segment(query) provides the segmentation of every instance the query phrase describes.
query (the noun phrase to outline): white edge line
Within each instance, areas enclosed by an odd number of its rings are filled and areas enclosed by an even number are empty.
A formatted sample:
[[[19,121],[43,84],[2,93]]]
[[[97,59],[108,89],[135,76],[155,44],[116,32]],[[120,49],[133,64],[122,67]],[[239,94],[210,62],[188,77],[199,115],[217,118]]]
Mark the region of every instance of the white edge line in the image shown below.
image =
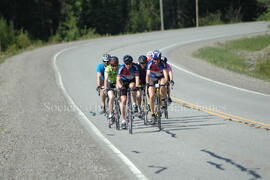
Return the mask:
[[[59,70],[56,64],[56,60],[58,56],[66,51],[73,49],[77,48],[76,47],[72,47],[63,50],[55,54],[53,58],[53,67],[55,71],[58,84],[62,90],[65,96],[68,100],[69,102],[74,108],[80,116],[86,125],[87,130],[92,130],[105,144],[107,146],[126,164],[131,171],[138,179],[142,180],[146,180],[149,179],[145,176],[143,174],[125,155],[108,140],[98,129],[87,117],[80,109],[69,95],[67,91],[64,86],[62,78]]]
[[[171,63],[169,64],[171,65],[179,70],[180,70],[184,72],[194,76],[208,81],[213,82],[217,84],[225,86],[239,90],[246,92],[251,93],[268,97],[270,97],[270,95],[262,93],[255,91],[249,90],[242,88],[241,88],[224,83],[210,79],[205,77],[192,72],[188,70],[178,66]],[[183,43],[176,43],[166,47],[161,48],[160,50],[165,52],[177,46],[186,45],[188,44],[197,42],[207,40],[219,38],[225,37],[227,36],[217,36],[215,37],[207,38],[203,38],[195,40],[188,41]]]

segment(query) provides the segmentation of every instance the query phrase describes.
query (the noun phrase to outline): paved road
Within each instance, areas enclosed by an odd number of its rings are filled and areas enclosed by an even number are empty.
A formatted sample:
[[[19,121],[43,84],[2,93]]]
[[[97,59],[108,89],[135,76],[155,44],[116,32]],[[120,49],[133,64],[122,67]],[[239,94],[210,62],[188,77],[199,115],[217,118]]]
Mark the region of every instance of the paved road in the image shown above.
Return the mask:
[[[130,135],[125,131],[118,132],[114,129],[108,129],[104,116],[97,114],[99,99],[95,91],[95,67],[100,61],[100,57],[105,51],[122,58],[126,54],[130,54],[136,58],[149,50],[160,49],[166,54],[171,48],[188,43],[208,39],[267,31],[268,24],[264,22],[197,28],[121,36],[98,39],[84,45],[79,45],[61,52],[55,57],[58,74],[66,95],[73,104],[80,109],[81,121],[92,136],[95,132],[91,127],[91,122],[95,125],[104,137],[112,143],[107,147],[112,157],[123,156],[127,157],[138,169],[133,170],[143,177],[151,179],[270,179],[270,141],[269,131],[259,128],[250,127],[244,124],[232,122],[224,118],[185,107],[175,103],[170,106],[169,119],[163,121],[163,130],[159,133],[156,127],[144,126],[141,121],[136,120],[134,134]],[[223,112],[270,125],[269,113],[270,95],[264,94],[259,94],[230,87],[200,78],[176,68],[181,66],[174,57],[170,57],[170,61],[175,65],[175,79],[176,85],[172,95],[178,98],[192,103],[214,108]],[[117,154],[109,149],[113,146],[122,152]]]

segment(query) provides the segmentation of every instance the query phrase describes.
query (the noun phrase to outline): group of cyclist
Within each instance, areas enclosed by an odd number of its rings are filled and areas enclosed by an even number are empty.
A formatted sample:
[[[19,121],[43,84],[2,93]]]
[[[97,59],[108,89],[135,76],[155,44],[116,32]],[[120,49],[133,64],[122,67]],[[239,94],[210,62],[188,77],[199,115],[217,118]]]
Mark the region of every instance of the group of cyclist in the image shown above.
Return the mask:
[[[122,119],[121,124],[122,129],[126,129],[127,125],[125,115],[125,111],[127,99],[127,89],[132,89],[131,94],[133,101],[133,106],[134,112],[141,113],[141,97],[142,91],[145,87],[148,92],[148,97],[150,106],[151,118],[151,124],[154,124],[156,119],[154,99],[155,91],[155,84],[161,84],[160,90],[161,104],[162,108],[165,104],[166,98],[168,98],[168,103],[172,102],[170,95],[170,89],[167,85],[174,84],[173,77],[172,68],[167,62],[167,58],[163,56],[159,50],[153,50],[144,55],[139,56],[138,63],[133,62],[133,58],[129,55],[125,55],[123,58],[123,64],[120,65],[118,57],[109,55],[110,54],[103,54],[102,59],[103,63],[98,65],[96,70],[97,74],[97,91],[98,91],[102,101],[101,110],[103,113],[105,110],[105,102],[107,94],[109,98],[109,113],[108,117],[110,121],[113,119],[113,103],[115,94],[114,89],[118,88],[120,97],[120,107],[121,115]]]

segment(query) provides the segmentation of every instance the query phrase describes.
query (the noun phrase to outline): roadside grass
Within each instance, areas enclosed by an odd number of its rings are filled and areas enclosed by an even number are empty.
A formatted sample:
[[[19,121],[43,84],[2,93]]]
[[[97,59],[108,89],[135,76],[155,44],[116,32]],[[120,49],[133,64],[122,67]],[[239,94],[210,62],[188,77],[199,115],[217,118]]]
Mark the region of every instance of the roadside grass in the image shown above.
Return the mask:
[[[234,49],[238,50],[253,51],[257,51],[261,50],[265,48],[269,45],[270,45],[270,35],[264,35],[260,36],[257,36],[249,38],[245,38],[237,40],[225,42],[225,44],[224,44],[226,49]]]
[[[250,76],[270,82],[270,34],[265,34],[267,35],[262,35],[250,38],[245,38],[237,40],[229,41],[222,43],[218,43],[213,47],[208,47],[202,48],[194,52],[192,56],[208,61],[208,62],[217,66],[223,68]]]

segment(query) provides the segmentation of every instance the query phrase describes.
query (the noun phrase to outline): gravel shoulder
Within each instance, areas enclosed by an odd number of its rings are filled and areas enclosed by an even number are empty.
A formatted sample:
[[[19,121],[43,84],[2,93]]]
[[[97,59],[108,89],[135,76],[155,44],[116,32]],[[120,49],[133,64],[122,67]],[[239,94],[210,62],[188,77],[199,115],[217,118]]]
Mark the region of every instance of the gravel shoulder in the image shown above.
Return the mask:
[[[203,47],[208,46],[212,46],[218,42],[224,42],[229,40],[233,40],[245,37],[250,37],[266,33],[256,33],[252,34],[222,38],[221,38],[193,43],[188,44],[183,46],[180,46],[169,51],[166,54],[168,57],[174,60],[174,63],[190,71],[195,73],[213,80],[221,82],[238,87],[270,95],[270,83],[268,82],[237,73],[215,66],[203,60],[193,57],[192,58],[192,53],[197,50]]]
[[[76,42],[45,47],[24,53],[13,57],[0,65],[0,166],[0,179],[101,179],[128,179],[129,174],[123,174],[118,166],[120,162],[106,151],[102,148],[102,144],[95,139],[83,128],[78,119],[79,118],[69,105],[62,92],[56,83],[55,74],[52,67],[52,59],[54,54],[63,49],[83,42]]]

